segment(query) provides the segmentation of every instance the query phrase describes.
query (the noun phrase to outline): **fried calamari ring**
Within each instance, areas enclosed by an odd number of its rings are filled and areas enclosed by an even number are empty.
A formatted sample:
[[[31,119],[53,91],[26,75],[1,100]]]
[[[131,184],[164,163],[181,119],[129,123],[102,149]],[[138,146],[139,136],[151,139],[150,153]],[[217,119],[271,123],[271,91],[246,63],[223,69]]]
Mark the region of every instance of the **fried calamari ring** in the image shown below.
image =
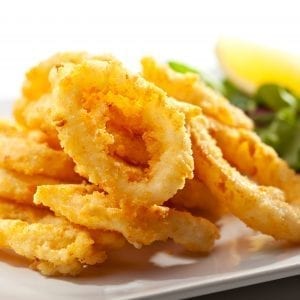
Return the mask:
[[[65,181],[76,182],[82,181],[79,175],[75,173],[73,161],[62,151],[50,149],[47,144],[38,143],[31,139],[18,136],[10,136],[0,133],[0,166],[7,169],[27,175],[42,175]]]
[[[204,116],[200,116],[191,121],[191,126],[192,138],[195,162],[195,171],[197,176],[209,187],[213,194],[225,203],[233,214],[237,216],[249,226],[254,229],[270,235],[277,239],[285,240],[296,243],[300,242],[300,207],[285,202],[286,199],[283,191],[273,187],[259,186],[246,177],[242,175],[225,160],[221,151],[216,145],[215,141],[208,133],[208,121]]]
[[[0,198],[4,198],[12,200],[19,203],[29,204],[33,204],[33,196],[35,192],[38,185],[51,184],[57,184],[60,182],[54,179],[39,175],[30,176],[22,174],[7,170],[3,168],[0,168]]]
[[[190,138],[185,125],[185,114],[179,111],[172,101],[166,97],[165,93],[140,77],[131,75],[117,62],[88,61],[78,65],[69,65],[53,70],[53,79],[55,87],[55,98],[53,114],[60,140],[65,152],[72,157],[76,164],[76,170],[91,182],[100,185],[104,190],[118,198],[122,201],[139,204],[161,204],[174,195],[178,189],[183,188],[185,179],[193,176],[193,162]],[[116,129],[120,135],[122,131],[128,132],[133,135],[135,140],[139,140],[143,142],[150,158],[146,167],[139,167],[124,160],[113,152],[112,148],[118,138],[114,136]]]
[[[210,251],[214,244],[215,239],[218,238],[218,229],[211,223],[205,219],[198,217],[194,217],[189,213],[177,211],[166,207],[157,206],[147,207],[126,207],[120,208],[117,201],[113,198],[96,190],[94,186],[74,185],[59,185],[55,186],[40,186],[37,191],[34,198],[34,203],[46,205],[57,214],[65,217],[72,222],[94,229],[103,229],[116,231],[122,233],[126,239],[137,247],[144,245],[149,245],[155,241],[171,239],[191,251],[206,252]]]
[[[6,199],[0,198],[0,219],[15,219],[30,223],[56,224],[70,225],[70,223],[67,219],[60,217],[54,215],[52,211],[45,207],[40,206],[36,207],[12,202]],[[74,225],[76,227],[88,232],[91,236],[95,242],[94,246],[98,249],[105,250],[112,250],[122,248],[125,244],[125,240],[123,236],[119,233],[114,231],[100,230],[93,230],[82,226]]]
[[[14,109],[14,116],[18,123],[22,125],[23,127],[31,129],[39,129],[46,133],[48,139],[48,143],[54,148],[58,148],[60,147],[55,128],[50,118],[50,113],[53,99],[52,98],[52,88],[48,78],[51,70],[54,66],[69,62],[76,64],[81,62],[86,59],[93,57],[95,59],[106,60],[113,59],[109,56],[92,56],[84,52],[65,52],[63,53],[58,53],[41,62],[28,71],[23,85],[22,94],[21,98],[15,102]]]
[[[166,65],[159,65],[153,58],[147,57],[142,60],[142,68],[143,66],[142,74],[144,78],[154,83],[166,91],[171,96],[179,100],[200,106],[203,110],[204,114],[210,116],[223,123],[235,127],[241,127],[250,129],[253,128],[253,121],[245,115],[242,110],[230,104],[228,100],[207,86],[202,82],[197,74],[187,73],[189,74],[181,74],[174,71]]]
[[[55,216],[47,209],[12,203],[0,198],[0,247],[13,250],[20,255],[34,261],[31,266],[45,275],[51,276],[56,275],[76,275],[83,270],[84,266],[102,262],[106,259],[106,255],[104,251],[109,250],[118,249],[124,246],[124,238],[119,234],[115,232],[96,230],[89,230],[85,228],[70,224],[66,219]]]
[[[242,173],[253,179],[260,184],[277,187],[284,191],[287,201],[293,203],[300,203],[300,176],[291,169],[286,162],[279,157],[273,148],[263,143],[256,133],[243,129],[236,130],[210,119],[210,133],[216,140],[218,145],[222,150],[225,159],[229,161],[233,165]]]
[[[42,131],[38,130],[27,130],[23,128],[21,128],[15,123],[9,120],[0,120],[0,134],[1,134],[12,137],[17,137],[26,138],[34,141],[40,143],[46,143],[47,141],[47,137]]]
[[[26,258],[34,262],[30,266],[38,270],[43,274],[48,276],[57,275],[76,275],[83,269],[84,265],[92,265],[103,262],[106,258],[106,253],[94,246],[95,243],[87,231],[77,228],[60,218],[55,217],[43,210],[36,209],[5,202],[6,201],[0,200],[0,247],[3,249],[9,249]],[[18,219],[12,219],[16,216],[29,219],[29,222]]]
[[[214,196],[203,182],[201,182],[198,178],[194,177],[195,178],[187,180],[183,189],[178,191],[176,195],[168,201],[168,206],[169,204],[173,207],[181,209],[186,209],[193,214],[199,215],[213,221],[215,221],[219,219],[226,213],[226,209],[219,199]]]
[[[103,262],[106,258],[105,251],[94,251],[93,246],[94,242],[86,232],[68,226],[36,223],[30,224],[26,222],[18,220],[10,220],[0,219],[0,247],[13,250],[18,254],[34,261],[33,267],[37,269],[45,275],[77,275],[82,269],[84,264],[91,265]]]
[[[46,208],[42,207],[35,207],[23,204],[13,202],[7,199],[1,198],[0,199],[0,219],[12,219],[24,221],[30,223],[43,222],[42,220],[46,218],[50,215],[54,218],[56,218],[52,213]],[[57,218],[62,220],[65,220],[62,218]]]
[[[46,95],[35,101],[26,102],[28,100],[18,100],[15,106],[14,115],[18,123],[27,128],[32,130],[35,129],[39,129],[45,133],[47,137],[47,144],[54,149],[61,149],[55,128],[53,124],[50,116],[53,99],[51,94],[48,95]],[[25,118],[22,121],[21,116]]]

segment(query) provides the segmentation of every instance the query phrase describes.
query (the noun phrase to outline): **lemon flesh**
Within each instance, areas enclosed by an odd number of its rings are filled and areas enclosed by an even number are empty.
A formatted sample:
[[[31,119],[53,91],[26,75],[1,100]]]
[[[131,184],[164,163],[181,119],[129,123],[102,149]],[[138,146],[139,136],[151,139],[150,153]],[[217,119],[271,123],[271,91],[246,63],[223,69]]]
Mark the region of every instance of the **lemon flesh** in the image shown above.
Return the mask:
[[[299,96],[300,94],[300,56],[293,55],[280,51],[235,39],[230,39],[226,38],[218,41],[216,50],[218,59],[224,72],[231,81],[239,88],[246,93],[251,94],[255,92],[258,87],[264,84],[276,84],[288,89]]]

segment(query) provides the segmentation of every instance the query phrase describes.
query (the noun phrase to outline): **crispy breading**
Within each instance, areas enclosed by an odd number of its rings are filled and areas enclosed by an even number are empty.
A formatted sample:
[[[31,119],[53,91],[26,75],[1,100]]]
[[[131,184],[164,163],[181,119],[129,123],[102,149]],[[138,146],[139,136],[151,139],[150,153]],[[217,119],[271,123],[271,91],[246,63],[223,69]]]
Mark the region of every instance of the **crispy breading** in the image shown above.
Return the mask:
[[[42,175],[66,181],[75,182],[82,181],[79,175],[74,172],[74,164],[71,158],[66,154],[63,151],[51,149],[47,144],[39,143],[26,137],[7,135],[0,132],[0,166],[4,168],[28,175]]]
[[[200,79],[199,75],[191,73],[183,74],[175,72],[169,67],[167,65],[159,64],[151,57],[146,57],[142,59],[142,75],[147,79],[163,89],[171,96],[181,101],[187,102],[201,107],[204,114],[216,119],[225,124],[235,127],[239,127],[251,129],[253,128],[253,122],[249,117],[245,115],[243,111],[231,104],[228,100],[218,93],[204,84]]]
[[[203,116],[199,116],[198,118],[191,121],[191,126],[192,138],[195,162],[195,171],[197,175],[210,189],[213,194],[226,204],[230,211],[242,220],[250,227],[254,229],[270,235],[277,239],[285,240],[296,243],[300,243],[300,207],[296,205],[292,205],[286,202],[286,198],[282,190],[273,187],[258,185],[248,178],[242,175],[224,159],[221,149],[217,147],[216,142],[209,134],[208,130],[209,126],[209,121]]]
[[[187,180],[183,189],[178,191],[176,195],[168,201],[171,206],[180,209],[185,209],[193,214],[197,214],[210,220],[215,221],[221,218],[227,211],[227,209],[222,202],[218,198],[214,196],[205,184],[197,178],[195,177],[192,179]]]
[[[209,126],[210,133],[216,140],[218,145],[222,150],[225,159],[237,168],[241,173],[246,175],[262,185],[274,186],[284,191],[287,201],[293,203],[300,203],[300,175],[290,168],[286,162],[280,158],[273,148],[263,143],[256,133],[248,130],[242,129],[236,130],[210,119]]]
[[[119,233],[111,231],[95,230],[88,229],[81,226],[73,225],[64,218],[55,216],[47,208],[35,207],[13,203],[0,198],[0,247],[13,250],[18,254],[27,258],[32,261],[31,266],[45,275],[76,275],[83,270],[84,266],[103,262],[106,258],[106,251],[122,248],[125,244],[125,240]]]
[[[65,152],[72,157],[76,164],[76,170],[91,182],[99,185],[106,191],[118,198],[124,203],[149,204],[161,204],[174,195],[178,189],[183,188],[185,179],[193,177],[193,162],[190,138],[185,125],[185,114],[177,109],[168,99],[163,91],[138,76],[133,76],[124,69],[119,62],[113,61],[103,62],[94,60],[90,60],[76,65],[69,64],[53,70],[52,75],[55,99],[53,113],[60,140]],[[108,125],[116,126],[133,133],[136,139],[142,139],[150,157],[146,168],[130,164],[126,161],[112,155],[109,147],[115,143],[115,138]]]
[[[24,127],[32,130],[35,129],[41,130],[47,134],[47,141],[54,149],[61,148],[57,137],[57,133],[50,117],[52,101],[53,101],[51,84],[49,80],[49,74],[52,68],[68,62],[73,63],[79,63],[88,58],[92,58],[102,60],[109,60],[113,58],[109,55],[93,56],[85,52],[61,52],[63,53],[58,53],[39,63],[27,72],[23,85],[21,97],[14,103],[14,116],[17,122]]]
[[[58,184],[59,182],[58,180],[40,175],[31,175],[31,176],[18,173],[0,167],[0,198],[4,198],[9,199],[15,201],[19,203],[32,204],[33,206],[33,196],[35,192],[38,185],[48,184]]]
[[[57,214],[65,217],[72,222],[94,229],[104,229],[116,231],[122,233],[128,241],[138,247],[143,245],[147,245],[160,240],[164,241],[170,238],[190,251],[207,252],[211,250],[215,241],[219,236],[217,227],[207,220],[199,217],[195,217],[186,212],[182,212],[172,209],[155,205],[150,207],[134,206],[136,207],[120,207],[117,200],[104,193],[97,191],[97,187],[82,185],[56,185],[52,186],[40,186],[37,191],[34,198],[34,203],[46,205]]]

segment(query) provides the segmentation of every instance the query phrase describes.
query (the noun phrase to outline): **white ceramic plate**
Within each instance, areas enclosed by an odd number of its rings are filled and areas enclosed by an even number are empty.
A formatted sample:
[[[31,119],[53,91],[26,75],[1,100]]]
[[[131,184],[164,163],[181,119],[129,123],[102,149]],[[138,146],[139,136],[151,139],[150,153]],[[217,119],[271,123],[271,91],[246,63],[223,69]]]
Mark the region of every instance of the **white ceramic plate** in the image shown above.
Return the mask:
[[[38,273],[26,268],[27,262],[19,258],[0,252],[0,298],[8,300],[13,299],[29,299],[34,300],[51,299],[87,299],[91,300],[118,299],[142,299],[146,298],[165,299],[178,299],[201,295],[300,274],[300,247],[288,247],[282,243],[276,242],[271,238],[248,229],[241,222],[234,218],[228,217],[221,221],[222,229],[222,237],[217,243],[215,250],[206,257],[188,255],[171,243],[163,244],[159,243],[141,250],[137,250],[130,248],[112,253],[109,259],[105,264],[89,269],[80,278],[45,278]],[[10,110],[10,104],[0,102],[0,116],[7,116]]]

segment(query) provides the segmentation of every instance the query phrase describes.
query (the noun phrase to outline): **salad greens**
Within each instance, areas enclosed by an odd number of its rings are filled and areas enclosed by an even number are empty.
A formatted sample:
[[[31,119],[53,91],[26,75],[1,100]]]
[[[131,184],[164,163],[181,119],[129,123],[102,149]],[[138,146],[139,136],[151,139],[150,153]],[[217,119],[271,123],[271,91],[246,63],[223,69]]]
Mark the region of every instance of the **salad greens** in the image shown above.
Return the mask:
[[[181,73],[191,72],[199,74],[201,79],[208,85],[226,97],[231,103],[240,108],[254,120],[256,127],[256,131],[263,141],[273,147],[282,158],[293,168],[297,171],[300,171],[300,99],[285,88],[274,84],[266,84],[259,87],[253,95],[248,95],[241,91],[227,79],[216,81],[206,76],[195,68],[187,66],[181,63],[172,61],[168,65],[174,70]]]
[[[179,62],[173,61],[169,61],[168,63],[171,68],[175,71],[181,73],[189,73],[187,72],[193,73],[200,74],[200,71],[192,67],[186,65]]]

